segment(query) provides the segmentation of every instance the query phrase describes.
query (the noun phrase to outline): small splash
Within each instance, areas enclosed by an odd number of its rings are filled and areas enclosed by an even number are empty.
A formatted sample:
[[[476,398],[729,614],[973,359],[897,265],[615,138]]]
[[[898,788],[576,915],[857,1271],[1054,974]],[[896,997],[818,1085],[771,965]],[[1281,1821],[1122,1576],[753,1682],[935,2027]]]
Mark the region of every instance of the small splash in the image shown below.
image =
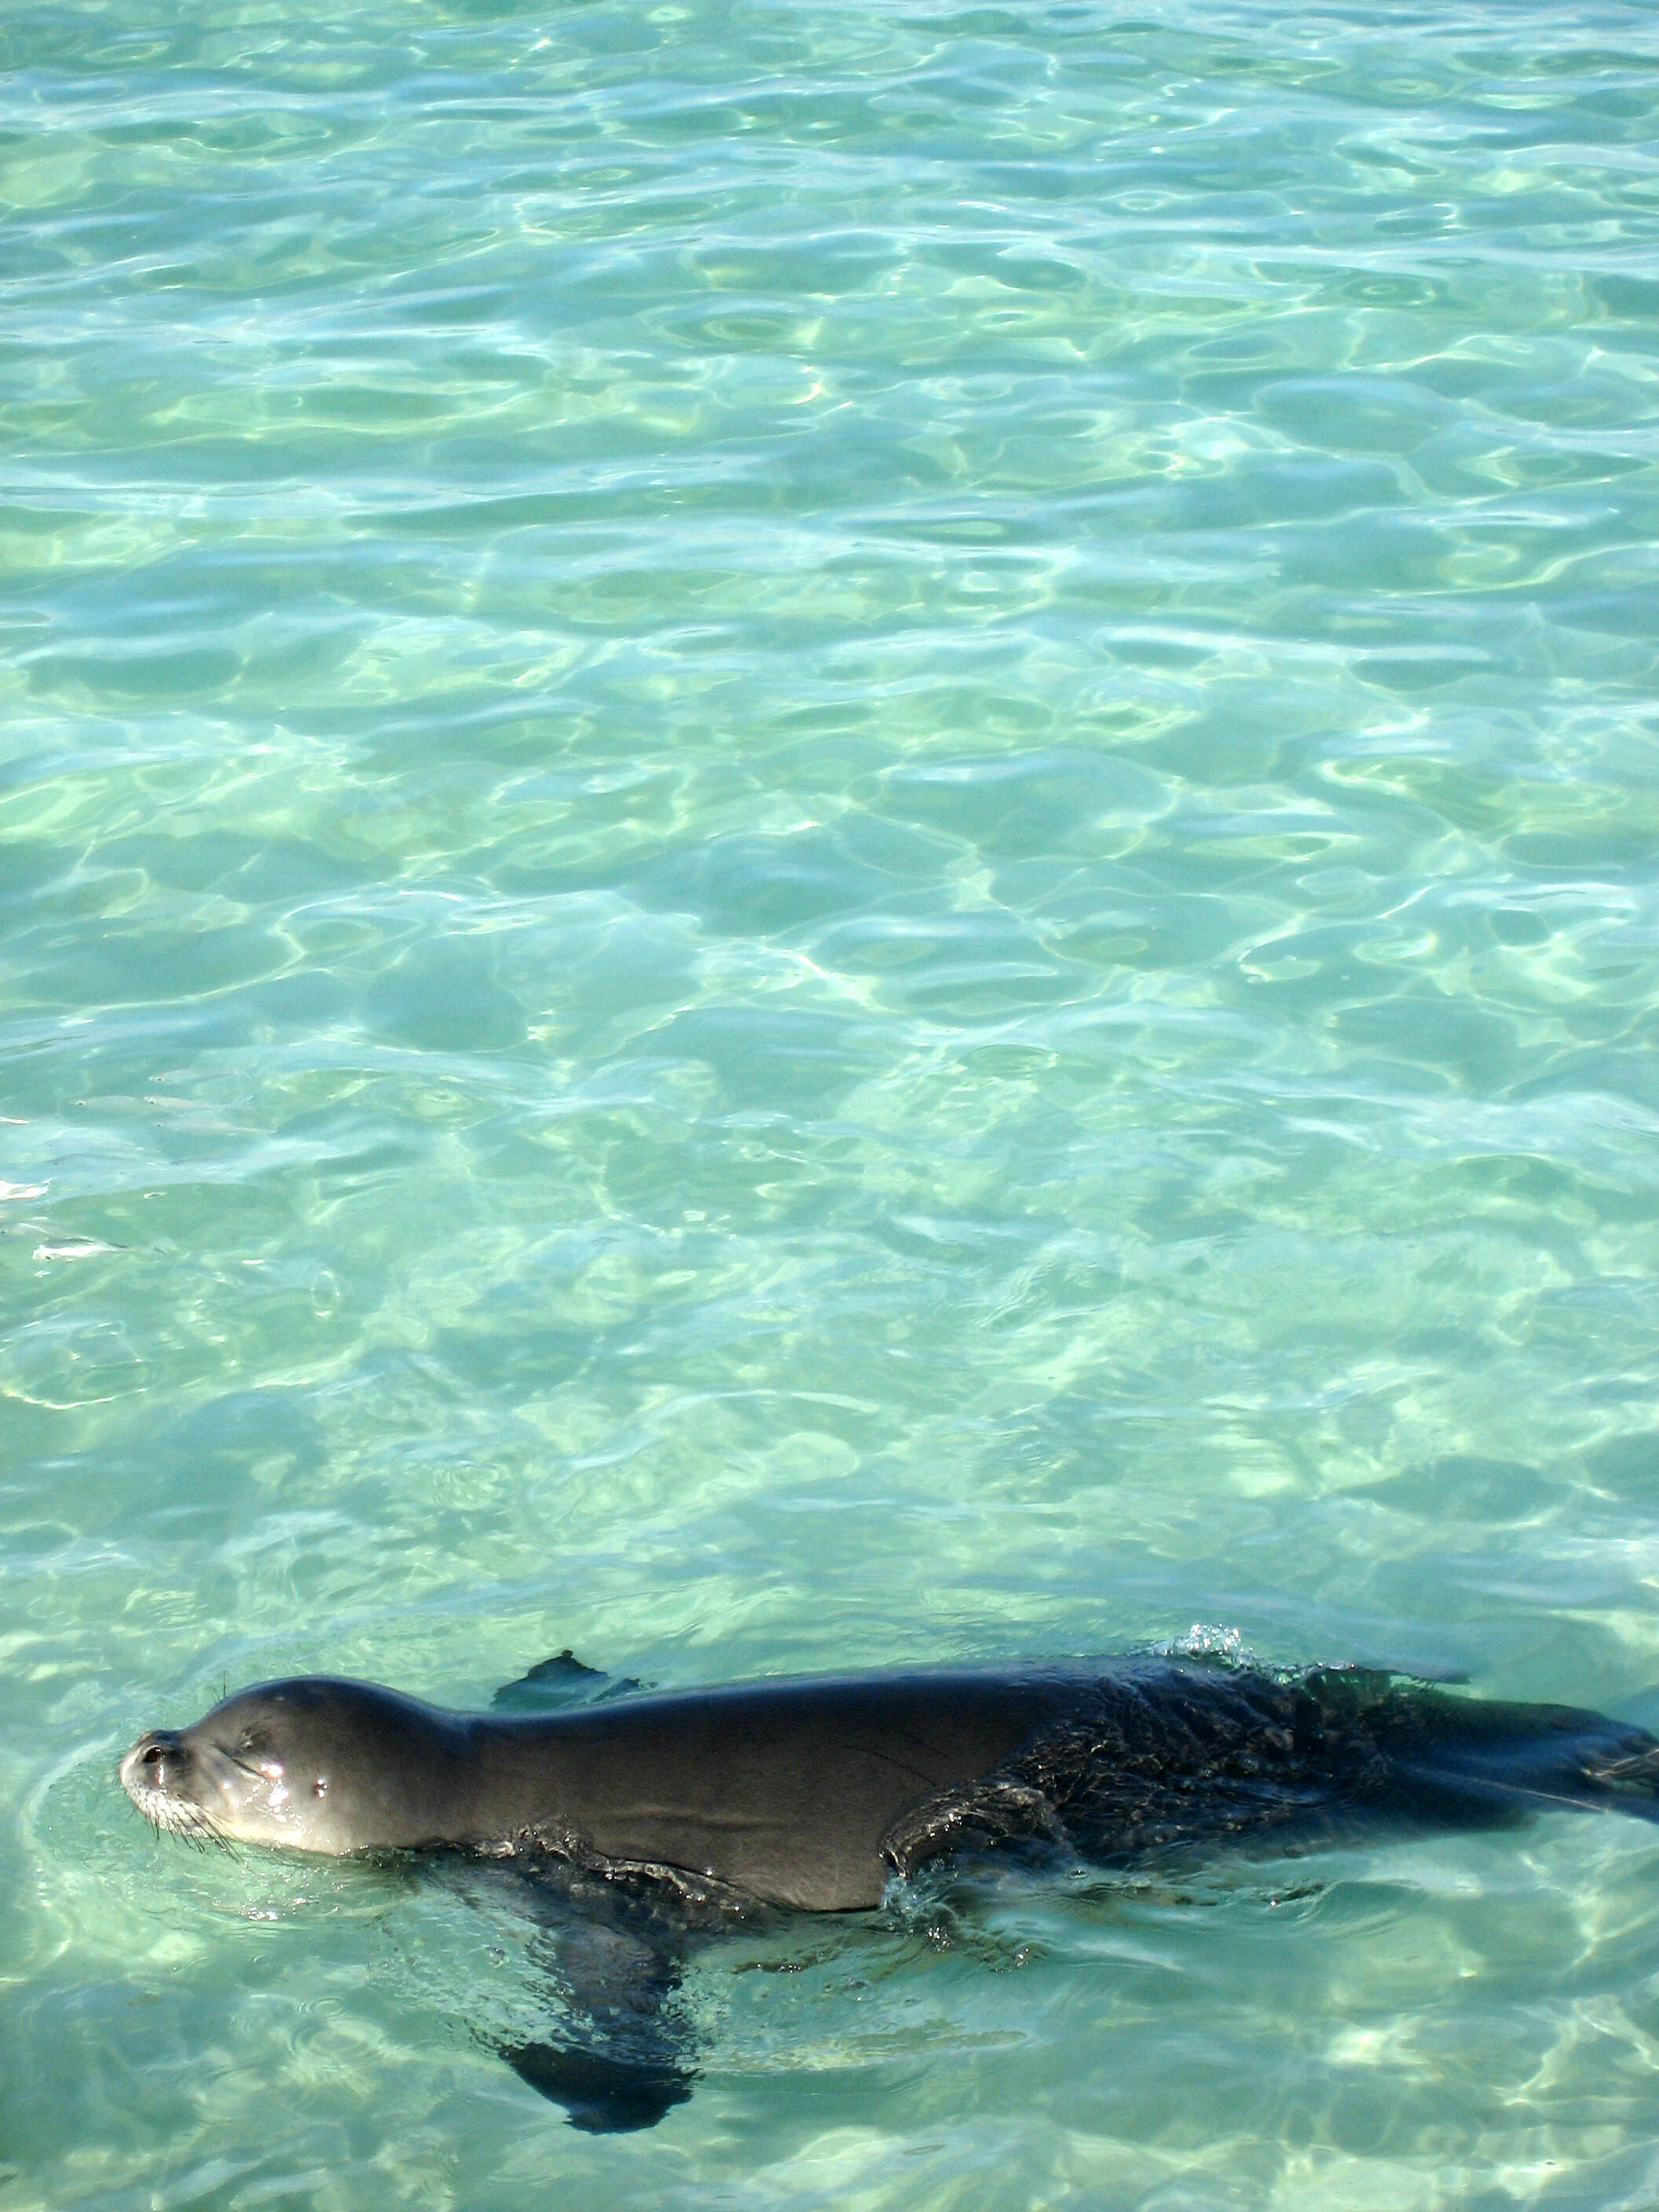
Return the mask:
[[[1201,1659],[1219,1662],[1230,1668],[1246,1669],[1258,1665],[1255,1654],[1238,1629],[1195,1621],[1183,1635],[1158,1648],[1169,1656]]]

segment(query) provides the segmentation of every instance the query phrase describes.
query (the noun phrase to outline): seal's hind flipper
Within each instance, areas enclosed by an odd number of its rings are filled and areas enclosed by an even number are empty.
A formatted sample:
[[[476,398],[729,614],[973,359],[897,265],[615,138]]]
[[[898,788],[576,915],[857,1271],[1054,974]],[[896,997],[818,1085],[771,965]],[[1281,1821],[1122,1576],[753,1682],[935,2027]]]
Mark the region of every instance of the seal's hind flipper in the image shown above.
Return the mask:
[[[1659,1747],[1644,1731],[1631,1731],[1631,1741],[1617,1747],[1615,1755],[1592,1755],[1583,1765],[1584,1777],[1599,1800],[1602,1798],[1613,1807],[1659,1825]]]
[[[549,1713],[640,1691],[644,1686],[634,1678],[617,1679],[582,1663],[568,1648],[531,1668],[524,1676],[495,1690],[491,1700],[492,1711]]]
[[[1659,1822],[1659,1742],[1644,1729],[1586,1709],[1450,1695],[1435,1687],[1382,1686],[1359,1670],[1316,1669],[1303,1679],[1311,1712],[1298,1725],[1352,1759],[1357,1747],[1369,1747],[1376,1763],[1353,1768],[1358,1794],[1371,1804],[1440,1825],[1503,1825],[1552,1805],[1613,1808]]]

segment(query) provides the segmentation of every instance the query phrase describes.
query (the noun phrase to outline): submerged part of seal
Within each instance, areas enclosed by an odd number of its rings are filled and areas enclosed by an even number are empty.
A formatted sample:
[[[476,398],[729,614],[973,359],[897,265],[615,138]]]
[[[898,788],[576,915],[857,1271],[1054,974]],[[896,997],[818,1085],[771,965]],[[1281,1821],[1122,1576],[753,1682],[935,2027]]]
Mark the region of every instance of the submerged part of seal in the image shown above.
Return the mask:
[[[568,2002],[593,2030],[578,2046],[520,2045],[505,2053],[522,2075],[592,2130],[647,2125],[689,2094],[692,2068],[670,2006],[690,1943],[760,1908],[836,1912],[874,1906],[888,1881],[940,1856],[1012,1846],[1114,1868],[1145,1863],[1239,1839],[1303,1840],[1370,1820],[1419,1827],[1504,1825],[1542,1805],[1608,1806],[1659,1820],[1659,1744],[1644,1731],[1578,1709],[1485,1701],[1365,1670],[1323,1668],[1286,1678],[1194,1660],[1143,1657],[1072,1666],[836,1677],[653,1695],[606,1683],[565,1652],[509,1687],[489,1714],[451,1712],[371,1685],[316,1676],[262,1685],[229,1697],[188,1729],[148,1732],[121,1762],[122,1785],[156,1827],[197,1838],[276,1844],[317,1853],[413,1852],[494,1869],[553,1939]]]

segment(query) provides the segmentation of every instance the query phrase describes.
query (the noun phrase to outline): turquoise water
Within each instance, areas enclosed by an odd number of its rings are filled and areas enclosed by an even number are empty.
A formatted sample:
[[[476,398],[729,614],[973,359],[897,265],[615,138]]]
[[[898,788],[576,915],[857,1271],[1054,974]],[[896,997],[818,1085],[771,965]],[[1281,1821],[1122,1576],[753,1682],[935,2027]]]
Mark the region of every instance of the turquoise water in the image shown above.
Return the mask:
[[[143,1724],[193,1717],[229,1681],[327,1668],[465,1704],[559,1647],[668,1686],[827,1667],[1198,1644],[1465,1674],[1483,1692],[1591,1703],[1659,1726],[1659,20],[1650,5],[990,7],[139,0],[4,15],[0,663],[0,1569],[3,2209],[37,2207],[1154,2208],[1160,2212],[1650,2205],[1659,2192],[1659,1841],[1638,1823],[1559,1814],[1519,1834],[1360,1844],[1291,1867],[1219,1865],[1188,1889],[997,1887],[708,1962],[693,1980],[706,2079],[653,2134],[588,2140],[513,2078],[483,2039],[537,2002],[521,1935],[436,1892],[153,1839],[114,1786],[113,1759]]]

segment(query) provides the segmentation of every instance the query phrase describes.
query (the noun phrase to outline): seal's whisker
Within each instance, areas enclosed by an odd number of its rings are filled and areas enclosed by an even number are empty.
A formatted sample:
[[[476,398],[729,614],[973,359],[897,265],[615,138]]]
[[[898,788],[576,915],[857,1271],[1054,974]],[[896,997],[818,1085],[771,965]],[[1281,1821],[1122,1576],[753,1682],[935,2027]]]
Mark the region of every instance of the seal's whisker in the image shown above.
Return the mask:
[[[205,1849],[210,1844],[223,1845],[227,1840],[218,1825],[203,1807],[191,1806],[180,1830],[198,1849]]]

